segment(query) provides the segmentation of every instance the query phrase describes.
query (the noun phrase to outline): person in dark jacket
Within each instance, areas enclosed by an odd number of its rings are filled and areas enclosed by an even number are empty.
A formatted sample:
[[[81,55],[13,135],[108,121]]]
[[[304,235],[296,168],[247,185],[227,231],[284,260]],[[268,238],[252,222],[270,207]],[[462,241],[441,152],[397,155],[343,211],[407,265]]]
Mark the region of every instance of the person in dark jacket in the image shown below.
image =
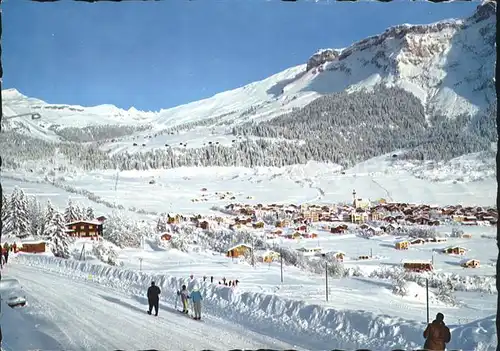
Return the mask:
[[[147,295],[149,306],[148,314],[150,314],[151,315],[153,307],[154,307],[155,312],[155,316],[158,316],[159,302],[159,296],[161,293],[161,291],[159,287],[155,285],[155,282],[151,282],[151,286],[148,288]]]
[[[445,325],[444,320],[444,315],[441,313],[437,313],[436,318],[432,323],[428,325],[423,334],[423,335],[426,340],[424,345],[424,349],[430,351],[444,351],[447,343],[451,342],[451,334],[449,328]]]

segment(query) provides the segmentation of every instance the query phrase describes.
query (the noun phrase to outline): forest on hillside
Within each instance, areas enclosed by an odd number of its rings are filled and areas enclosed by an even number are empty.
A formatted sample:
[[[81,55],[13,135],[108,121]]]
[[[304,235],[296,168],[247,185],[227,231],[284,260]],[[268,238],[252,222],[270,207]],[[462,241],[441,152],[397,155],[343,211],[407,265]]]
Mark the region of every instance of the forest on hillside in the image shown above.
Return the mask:
[[[407,150],[401,157],[410,160],[428,160],[445,161],[465,154],[489,150],[491,143],[497,141],[496,104],[474,116],[461,115],[452,120],[441,116],[426,117],[424,107],[415,96],[399,88],[376,87],[373,92],[361,91],[348,94],[344,92],[320,97],[304,107],[262,123],[247,123],[229,128],[228,132],[238,136],[250,136],[254,138],[242,139],[229,146],[214,144],[195,149],[172,147],[131,154],[127,152],[111,155],[100,149],[100,143],[62,142],[58,143],[41,140],[13,130],[3,131],[0,141],[4,167],[14,168],[38,167],[43,163],[42,168],[64,170],[68,165],[85,170],[106,169],[137,170],[191,166],[281,166],[306,163],[310,160],[335,163],[347,167],[371,158],[400,149]],[[101,126],[80,131],[73,129],[62,129],[69,139],[85,140],[118,137],[133,130],[114,126]],[[200,121],[200,125],[207,127],[206,121]],[[190,123],[191,129],[199,125]],[[169,129],[168,133],[174,133],[176,129]],[[59,158],[64,158],[66,162],[59,162]],[[213,120],[219,121],[220,115]]]

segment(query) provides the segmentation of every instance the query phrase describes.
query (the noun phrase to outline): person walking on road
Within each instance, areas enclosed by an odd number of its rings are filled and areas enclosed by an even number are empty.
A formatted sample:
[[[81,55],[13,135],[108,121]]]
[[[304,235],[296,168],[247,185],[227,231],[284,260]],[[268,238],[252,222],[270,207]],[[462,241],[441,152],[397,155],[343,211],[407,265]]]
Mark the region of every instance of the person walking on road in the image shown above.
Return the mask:
[[[190,296],[193,302],[194,315],[194,319],[196,320],[200,320],[201,318],[201,306],[202,296],[197,286],[195,286],[191,292]]]
[[[188,299],[190,298],[189,293],[186,287],[186,285],[182,285],[182,287],[180,291],[177,291],[177,295],[180,296],[183,308],[182,313],[188,314]]]
[[[434,321],[428,325],[423,334],[423,335],[426,340],[424,345],[424,349],[428,351],[444,351],[446,348],[446,344],[451,341],[451,334],[449,328],[445,325],[444,320],[444,315],[438,312]]]
[[[161,293],[161,291],[159,287],[155,285],[155,282],[151,282],[151,286],[148,288],[147,295],[149,307],[148,314],[151,315],[153,307],[155,311],[155,316],[158,316],[159,302],[159,296]]]

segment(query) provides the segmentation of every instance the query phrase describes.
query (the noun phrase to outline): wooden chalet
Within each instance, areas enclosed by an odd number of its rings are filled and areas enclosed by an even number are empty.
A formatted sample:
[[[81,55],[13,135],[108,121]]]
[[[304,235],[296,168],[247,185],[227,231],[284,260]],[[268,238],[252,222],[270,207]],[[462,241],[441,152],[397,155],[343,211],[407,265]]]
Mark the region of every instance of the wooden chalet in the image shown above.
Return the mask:
[[[404,269],[416,272],[432,271],[433,270],[433,266],[431,261],[421,260],[406,260],[401,263],[403,263],[403,267]]]
[[[318,247],[309,248],[303,247],[300,248],[296,250],[306,256],[313,256],[321,253],[322,251],[322,249]]]
[[[395,248],[398,250],[408,250],[410,245],[410,242],[407,240],[400,240],[395,243]]]
[[[344,224],[343,225],[333,226],[330,228],[330,232],[333,234],[343,234],[348,228],[348,226]]]
[[[82,220],[78,221],[71,222],[66,224],[68,236],[69,235],[73,237],[84,238],[97,239],[102,236],[103,228],[103,222],[96,220]]]
[[[247,252],[251,252],[252,251],[252,247],[246,244],[242,243],[239,244],[232,247],[227,250],[226,255],[228,257],[237,257],[244,256]]]
[[[44,253],[48,250],[48,245],[46,241],[42,240],[27,240],[22,242],[16,246],[16,251],[18,252],[31,253]]]
[[[258,253],[259,261],[266,263],[270,263],[280,258],[280,254],[279,253],[272,250],[268,250],[266,251]]]
[[[410,244],[413,245],[421,245],[426,243],[426,240],[422,238],[412,238],[414,239],[410,239]]]
[[[460,255],[464,255],[466,253],[467,249],[459,246],[452,246],[445,248],[442,252],[446,254]]]
[[[172,235],[170,233],[166,232],[161,234],[160,235],[160,239],[164,241],[170,241],[172,239]]]
[[[465,259],[460,262],[460,265],[465,268],[476,268],[480,267],[480,261],[476,259]]]

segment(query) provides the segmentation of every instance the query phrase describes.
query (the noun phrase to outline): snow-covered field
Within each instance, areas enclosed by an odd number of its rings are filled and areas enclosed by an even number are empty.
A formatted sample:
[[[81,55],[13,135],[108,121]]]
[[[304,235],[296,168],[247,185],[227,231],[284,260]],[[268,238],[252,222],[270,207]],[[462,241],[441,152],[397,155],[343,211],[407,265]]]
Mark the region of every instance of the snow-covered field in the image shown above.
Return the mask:
[[[328,204],[352,201],[352,192],[354,188],[358,195],[374,201],[383,198],[389,201],[446,205],[455,204],[489,206],[494,205],[497,185],[494,174],[494,168],[477,168],[478,177],[482,180],[455,182],[460,175],[459,169],[472,172],[467,162],[462,168],[456,165],[460,160],[454,161],[455,169],[445,165],[435,168],[433,172],[439,176],[440,182],[415,177],[411,171],[416,165],[392,160],[391,155],[385,155],[371,159],[341,173],[338,165],[313,162],[280,168],[262,167],[255,168],[231,167],[185,167],[165,170],[135,171],[90,171],[83,173],[71,172],[58,174],[59,183],[75,190],[87,190],[108,203],[122,205],[127,209],[134,208],[152,212],[191,213],[202,214],[213,213],[212,206],[224,206],[231,203],[246,203],[250,204],[265,203],[307,203]],[[5,191],[9,192],[21,179],[34,182],[43,181],[42,175],[36,173],[7,170],[3,172]],[[28,189],[35,189],[45,197],[54,192],[52,185],[34,183],[29,185]],[[71,197],[83,197],[79,193]]]
[[[411,281],[409,296],[402,297],[392,294],[392,281],[370,276],[370,272],[399,265],[403,259],[434,259],[435,271],[462,277],[465,282],[455,294],[462,307],[451,307],[440,301],[430,291],[430,315],[441,311],[453,329],[453,340],[450,346],[465,349],[486,350],[493,349],[494,317],[496,310],[496,295],[476,289],[474,279],[482,279],[482,287],[494,284],[496,250],[492,240],[480,236],[495,236],[496,227],[466,227],[465,231],[473,235],[471,239],[448,238],[447,243],[415,245],[406,251],[394,250],[394,236],[374,237],[368,240],[350,235],[334,235],[315,230],[319,235],[317,239],[281,240],[279,244],[295,248],[319,246],[326,250],[338,250],[346,253],[344,267],[358,267],[363,276],[329,280],[329,302],[325,301],[325,278],[284,264],[284,284],[280,280],[280,263],[258,264],[254,267],[211,252],[183,252],[163,249],[148,241],[142,249],[119,249],[119,259],[124,265],[120,268],[105,268],[97,262],[60,261],[51,257],[23,255],[14,260],[5,272],[19,280],[32,301],[38,301],[22,311],[42,314],[50,310],[53,316],[62,315],[54,323],[60,328],[71,319],[70,313],[61,312],[47,294],[56,294],[56,290],[42,291],[49,280],[61,281],[57,285],[70,285],[68,280],[72,278],[75,292],[65,292],[61,299],[68,300],[70,294],[87,289],[93,297],[87,304],[101,302],[111,311],[113,307],[125,311],[128,322],[137,319],[135,310],[144,309],[142,296],[151,278],[162,282],[164,309],[176,304],[173,293],[183,279],[188,282],[191,274],[197,279],[213,276],[215,285],[204,283],[208,323],[236,323],[233,327],[234,334],[243,333],[238,326],[275,338],[301,349],[318,350],[328,347],[386,349],[392,347],[415,347],[423,344],[421,334],[426,318],[425,288]],[[337,166],[311,162],[306,165],[280,168],[184,168],[143,172],[116,172],[61,173],[56,185],[48,184],[37,173],[3,172],[2,184],[8,194],[16,185],[42,200],[49,199],[57,206],[64,207],[69,197],[88,206],[94,206],[96,215],[109,213],[113,206],[122,205],[134,218],[155,219],[139,211],[208,214],[220,213],[213,206],[222,207],[230,203],[307,203],[328,204],[351,201],[353,189],[364,198],[434,204],[493,205],[496,186],[495,179],[487,175],[480,182],[434,182],[414,177],[405,166],[394,162],[386,155],[366,162],[341,173]],[[465,257],[479,259],[482,267],[475,269],[463,269],[457,264],[462,258],[439,253],[435,250],[455,244],[469,249]],[[56,332],[55,326],[46,333],[60,341],[60,333],[65,333],[67,345],[87,343],[89,349],[97,342],[80,333],[65,330]],[[240,336],[251,345],[269,345],[274,341],[256,341],[260,336]],[[217,285],[223,277],[240,282],[237,289]],[[105,342],[116,343],[123,342],[123,334],[117,332]],[[161,344],[181,342],[182,332],[177,336],[157,342]],[[372,254],[378,259],[358,262],[358,256]],[[139,337],[133,345],[149,345],[145,337]],[[102,323],[96,315],[88,315],[86,320]],[[440,226],[438,230],[449,234],[451,227]],[[209,346],[213,339],[204,340]],[[46,277],[38,281],[33,277]]]

